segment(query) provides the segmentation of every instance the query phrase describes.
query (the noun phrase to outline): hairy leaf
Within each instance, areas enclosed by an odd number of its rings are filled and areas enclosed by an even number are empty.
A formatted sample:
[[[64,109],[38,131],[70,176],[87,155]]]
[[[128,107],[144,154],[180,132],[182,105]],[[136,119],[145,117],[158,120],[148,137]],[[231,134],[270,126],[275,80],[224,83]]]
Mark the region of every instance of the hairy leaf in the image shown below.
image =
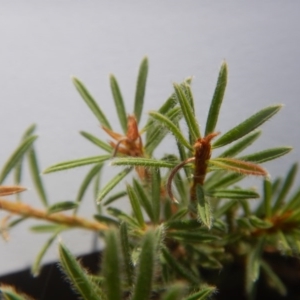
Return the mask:
[[[106,281],[104,281],[106,290],[107,299],[111,299],[120,300],[122,299],[121,294],[122,296],[121,289],[121,278],[120,274],[121,270],[121,266],[120,251],[121,251],[117,236],[116,230],[108,231],[105,237],[106,244],[106,248],[104,253],[103,262],[103,269],[102,273]]]
[[[185,95],[184,91],[182,89],[179,84],[174,84],[175,94],[182,110],[183,115],[188,126],[190,135],[192,136],[192,142],[194,143],[197,139],[201,137],[199,127],[192,108],[188,100]]]
[[[212,218],[210,204],[208,200],[206,199],[203,188],[199,183],[196,188],[196,194],[198,203],[197,206],[197,213],[199,221],[203,223],[208,229],[210,229],[212,224]]]
[[[174,164],[173,163],[169,163],[165,161],[152,159],[148,158],[136,157],[128,157],[124,158],[118,158],[114,159],[111,163],[111,165],[116,166],[141,166],[146,167],[165,168],[170,168],[174,167]]]
[[[248,147],[255,141],[256,141],[261,134],[261,131],[259,130],[255,130],[247,135],[243,138],[237,142],[228,149],[218,156],[221,157],[233,157],[241,152]]]
[[[261,163],[275,159],[284,155],[290,152],[293,148],[291,147],[279,147],[277,148],[273,148],[262,151],[248,155],[241,157],[240,157],[237,159],[248,161],[257,163]]]
[[[83,99],[89,107],[99,121],[101,125],[105,126],[107,128],[111,129],[111,127],[105,115],[100,108],[92,96],[84,85],[80,80],[75,77],[72,77],[72,80],[77,90]]]
[[[129,197],[131,205],[132,208],[137,221],[142,229],[145,227],[145,223],[142,211],[141,210],[137,196],[133,188],[129,185],[127,185],[127,193]]]
[[[155,111],[151,112],[150,111],[149,115],[159,122],[164,126],[165,126],[173,133],[175,137],[181,144],[187,148],[192,151],[193,149],[192,147],[182,134],[180,130],[170,119],[163,115],[157,112],[153,112]]]
[[[244,136],[252,131],[261,125],[269,119],[281,109],[282,105],[274,105],[265,108],[253,115],[249,118],[238,125],[226,133],[221,136],[218,140],[214,142],[213,147],[215,148],[224,146]]]
[[[78,203],[70,201],[64,201],[62,202],[58,202],[50,206],[49,206],[47,210],[48,214],[51,214],[56,213],[62,211],[73,209],[77,207]]]
[[[146,56],[142,61],[139,70],[139,72],[137,80],[136,90],[134,108],[134,114],[136,118],[138,123],[139,123],[141,117],[144,101],[144,97],[146,88],[146,84],[148,71],[148,59]]]
[[[20,142],[22,143],[18,146],[5,163],[0,173],[0,184],[2,183],[10,172],[19,162],[22,157],[30,148],[35,140],[37,139],[37,136],[31,136]]]
[[[209,190],[211,191],[204,193],[208,196],[217,198],[232,199],[252,199],[259,198],[259,194],[252,190],[238,189],[219,189],[215,190]]]
[[[144,236],[141,249],[137,270],[137,275],[134,289],[133,291],[132,300],[148,300],[150,296],[151,291],[154,272],[156,249],[157,251],[157,239],[154,231],[150,230]]]
[[[112,153],[113,149],[108,143],[102,141],[96,137],[91,134],[84,131],[80,131],[80,134],[88,140],[105,151],[109,153]]]
[[[231,158],[215,158],[215,159],[208,160],[210,164],[218,168],[243,174],[250,175],[263,176],[267,176],[267,172],[261,167],[258,165],[249,162]]]
[[[63,244],[59,244],[59,251],[60,261],[63,269],[74,286],[77,291],[79,292],[83,299],[88,300],[99,300],[99,295],[95,292],[94,285],[91,281],[87,275],[85,271],[76,260],[76,259],[70,252]]]
[[[117,81],[114,75],[110,75],[110,84],[113,96],[119,119],[120,123],[124,133],[128,132],[127,131],[127,116],[126,112],[122,95]]]
[[[220,70],[218,79],[216,87],[214,93],[212,101],[210,107],[207,119],[205,131],[205,136],[209,134],[214,132],[218,119],[219,113],[223,99],[224,96],[227,83],[227,76],[228,70],[227,65],[224,61],[223,63]]]
[[[103,155],[101,156],[96,156],[84,158],[73,160],[62,162],[49,167],[45,170],[42,172],[45,174],[58,171],[79,167],[84,165],[93,164],[98,164],[110,159],[111,156],[109,155]]]
[[[102,201],[107,194],[119,183],[125,178],[132,169],[133,168],[126,168],[126,169],[117,174],[114,178],[109,181],[100,191],[97,198],[97,202],[98,202]]]

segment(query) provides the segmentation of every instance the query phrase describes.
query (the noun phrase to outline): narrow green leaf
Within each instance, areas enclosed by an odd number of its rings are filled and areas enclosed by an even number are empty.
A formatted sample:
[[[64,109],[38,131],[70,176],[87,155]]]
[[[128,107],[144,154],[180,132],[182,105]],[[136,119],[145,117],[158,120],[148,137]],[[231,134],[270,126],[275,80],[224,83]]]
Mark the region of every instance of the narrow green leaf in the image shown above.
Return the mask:
[[[298,164],[296,163],[294,164],[293,164],[288,173],[283,184],[275,202],[273,209],[273,212],[278,211],[276,210],[280,209],[284,202],[288,193],[290,190],[293,184],[294,183],[298,168]]]
[[[30,230],[35,233],[52,233],[57,232],[70,228],[70,227],[62,225],[56,224],[43,224],[41,225],[35,225],[30,227]]]
[[[148,114],[163,125],[167,127],[174,135],[177,140],[184,146],[190,150],[193,151],[193,148],[185,138],[182,134],[179,128],[169,119],[165,116],[157,112],[156,112],[153,111]]]
[[[168,237],[170,237],[180,241],[184,243],[191,243],[195,244],[199,243],[199,244],[203,243],[210,242],[217,240],[219,240],[219,237],[207,233],[202,230],[189,230],[191,231],[183,230],[177,230],[175,231],[171,231],[168,233]]]
[[[124,221],[132,227],[136,229],[138,229],[140,228],[138,223],[137,223],[136,219],[135,219],[122,211],[116,208],[110,207],[107,210],[108,213],[114,216],[120,220]]]
[[[257,163],[261,163],[275,159],[284,155],[290,152],[293,148],[291,147],[277,147],[279,148],[274,148],[268,149],[255,153],[241,157],[240,157],[237,159],[248,161]]]
[[[188,230],[195,229],[199,229],[202,225],[196,220],[194,219],[190,220],[185,219],[181,220],[173,220],[165,222],[167,228],[170,229]]]
[[[127,131],[127,116],[126,112],[122,95],[117,81],[114,75],[110,75],[110,84],[113,96],[119,119],[120,123],[124,133],[128,132]]]
[[[40,169],[38,163],[37,156],[34,148],[33,145],[29,151],[28,151],[27,155],[32,178],[34,184],[36,188],[38,194],[44,206],[47,207],[48,205],[48,201],[46,193],[42,179],[40,173]]]
[[[107,299],[111,299],[120,300],[122,299],[121,286],[121,278],[120,274],[121,270],[121,262],[119,253],[121,252],[120,246],[118,241],[117,234],[115,230],[110,230],[112,231],[108,231],[105,237],[106,244],[106,248],[104,253],[103,262],[103,271],[102,273],[106,281],[104,282],[106,290]]]
[[[141,116],[143,108],[145,91],[146,89],[146,85],[148,70],[148,58],[144,57],[141,63],[139,70],[137,81],[135,98],[134,109],[134,114],[137,120],[137,123],[139,123]]]
[[[194,293],[183,299],[184,300],[204,300],[208,299],[207,297],[211,296],[211,295],[217,291],[218,290],[214,287],[207,287],[203,288],[199,291]]]
[[[109,225],[118,226],[119,226],[119,222],[114,219],[104,215],[98,214],[97,214],[93,216],[95,219],[101,223],[105,223]]]
[[[142,229],[145,227],[145,223],[142,211],[141,210],[137,196],[133,188],[129,185],[127,185],[127,193],[129,197],[131,205],[132,208],[137,221]]]
[[[177,103],[176,99],[174,98],[175,96],[173,93],[161,107],[158,111],[160,113],[164,115],[168,113],[170,110],[174,109],[174,107]],[[149,138],[155,131],[156,126],[155,125],[155,121],[152,119],[154,118],[148,118],[146,125],[145,125],[141,131],[142,132],[146,132],[146,145],[148,142]]]
[[[187,206],[188,202],[188,186],[187,181],[183,180],[179,172],[177,172],[173,181],[179,194],[181,199],[180,203],[185,203]]]
[[[79,292],[83,299],[88,300],[99,300],[99,295],[95,291],[93,282],[90,280],[85,271],[76,260],[76,259],[70,252],[63,244],[59,244],[59,251],[60,261],[63,269],[74,286],[77,291]],[[116,300],[119,298],[115,298]]]
[[[284,206],[283,211],[285,212],[290,210],[292,211],[300,207],[300,189],[299,187],[289,200],[287,204]]]
[[[255,130],[247,135],[243,138],[228,149],[218,156],[221,157],[233,157],[235,156],[251,145],[254,141],[256,141],[261,134],[261,131],[259,130]]]
[[[37,136],[30,136],[21,142],[21,144],[15,150],[9,158],[5,163],[1,171],[0,176],[0,184],[3,183],[3,182],[9,173],[19,162],[22,157],[32,145],[33,143],[37,138]]]
[[[15,168],[14,177],[14,181],[16,185],[19,185],[21,183],[22,171],[22,167],[23,159],[22,157],[16,165]],[[32,135],[36,128],[36,126],[37,125],[33,124],[27,128],[24,133],[22,137],[22,140],[24,140],[30,136]]]
[[[57,232],[49,238],[43,246],[35,259],[33,264],[31,268],[31,274],[36,277],[37,276],[39,275],[41,267],[41,262],[47,251],[52,244],[53,242],[56,238],[59,232]]]
[[[227,201],[224,205],[214,211],[214,218],[216,219],[220,218],[227,212],[237,203],[236,200],[230,200],[232,201]]]
[[[20,217],[16,219],[15,219],[12,221],[8,223],[7,227],[8,229],[12,228],[17,225],[26,220],[27,220],[28,217],[27,216],[25,217]]]
[[[218,189],[214,190],[206,191],[206,193],[205,194],[210,197],[218,198],[223,199],[252,199],[259,198],[260,196],[258,193],[252,190],[240,189]]]
[[[175,96],[175,94],[174,92],[158,110],[158,112],[164,115],[168,113],[171,109],[172,110],[177,103],[177,100]],[[149,137],[152,134],[156,127],[153,127],[154,121],[151,117],[150,119],[148,119],[146,126],[143,128],[141,132],[147,131],[146,134],[146,144],[147,142]],[[191,78],[187,78],[181,85],[182,86],[186,84],[184,83],[190,84],[191,82]]]
[[[218,140],[214,142],[213,147],[216,148],[224,146],[244,136],[252,131],[261,125],[269,119],[281,109],[282,105],[275,105],[264,108],[232,129],[226,133],[221,136]]]
[[[186,122],[189,129],[189,132],[192,138],[192,139],[193,144],[197,139],[201,137],[199,127],[192,108],[189,102],[186,97],[184,92],[180,86],[181,85],[175,84],[174,83],[175,94],[182,110],[182,112]]]
[[[214,93],[211,103],[207,119],[205,131],[205,136],[209,134],[214,132],[218,119],[219,113],[223,99],[224,96],[227,83],[227,76],[228,70],[226,62],[223,62],[220,69],[216,87]]]
[[[88,187],[92,181],[92,180],[101,170],[103,166],[103,164],[101,163],[94,165],[93,167],[88,173],[82,182],[80,186],[79,190],[77,194],[76,201],[75,201],[78,205],[78,207],[80,202],[81,202]],[[77,209],[76,210],[77,212]]]
[[[168,250],[164,247],[163,246],[162,251],[163,256],[170,268],[180,276],[186,279],[190,282],[194,284],[198,284],[200,280],[200,279],[195,276],[191,271],[192,270],[187,268],[179,262],[175,257],[170,254]]]
[[[165,161],[139,157],[127,157],[125,158],[118,158],[114,159],[111,163],[111,165],[116,166],[141,166],[145,167],[162,168],[170,168],[174,167],[174,163],[170,163]]]
[[[84,158],[73,160],[62,162],[49,167],[45,170],[42,172],[45,174],[49,173],[78,167],[90,164],[98,164],[110,159],[112,157],[109,155],[102,155],[100,156],[96,156]]]
[[[132,169],[133,168],[126,168],[126,169],[120,172],[103,187],[100,191],[97,198],[97,202],[99,202],[104,199],[105,196],[119,183],[123,180]]]
[[[235,173],[232,173],[228,174],[219,178],[215,178],[217,179],[208,183],[210,184],[207,184],[205,181],[205,187],[207,191],[219,188],[225,188],[231,185],[240,181],[245,178],[245,176],[241,174]]]
[[[145,188],[135,179],[133,179],[133,183],[134,189],[136,193],[141,204],[142,205],[151,221],[154,222],[154,217],[153,210],[151,202],[148,197],[145,191]]]
[[[245,217],[250,217],[252,213],[250,208],[249,201],[246,201],[250,199],[239,199],[240,204],[243,210]]]
[[[84,85],[80,80],[75,77],[72,77],[73,84],[74,84],[77,90],[83,99],[89,107],[99,121],[101,125],[106,127],[107,128],[111,129],[111,127],[105,115],[100,108],[92,96]]]
[[[184,92],[185,95],[187,99],[194,114],[195,114],[194,98],[192,92],[190,83],[189,83],[186,81],[185,81],[181,84],[180,85],[181,87]]]
[[[209,229],[211,228],[212,222],[212,218],[210,205],[208,200],[206,199],[203,188],[199,183],[196,188],[196,195],[198,203],[197,206],[197,212],[200,223],[201,222]]]
[[[270,178],[265,178],[263,184],[263,199],[265,214],[266,218],[267,218],[271,217],[271,213],[272,209],[271,205],[272,195],[272,188],[271,183],[269,179]]]
[[[109,153],[112,153],[113,149],[108,143],[104,142],[91,134],[83,131],[80,131],[80,134],[88,140],[105,151]]]
[[[147,231],[143,239],[137,270],[137,275],[134,289],[133,291],[132,300],[149,300],[152,288],[152,283],[153,279],[155,262],[156,258],[157,244],[157,239],[154,231]],[[113,299],[115,298],[110,298]]]
[[[260,228],[265,229],[269,228],[273,226],[273,223],[267,220],[264,220],[257,217],[253,215],[249,217],[249,221],[252,226],[256,228]]]
[[[2,285],[0,288],[0,294],[3,300],[26,300],[30,299],[28,296],[22,293],[22,294],[16,291],[13,287],[9,286]]]
[[[270,266],[269,264],[262,260],[261,262],[261,266],[263,270],[267,276],[269,280],[268,279],[268,284],[273,288],[282,296],[286,296],[287,294],[287,290],[284,284],[278,276],[273,270]]]
[[[243,174],[250,175],[262,176],[266,176],[268,174],[267,173],[263,168],[258,165],[249,162],[231,158],[217,158],[213,159],[210,159],[208,163],[218,168]]]
[[[165,127],[162,128],[161,125],[156,123],[152,123],[151,134],[149,134],[146,142],[145,147],[147,153],[150,154],[154,151],[161,142],[168,132],[168,129]],[[181,109],[180,107],[176,107],[172,109],[165,115],[170,119],[170,120],[177,123],[180,119],[182,116]]]
[[[123,256],[125,266],[124,269],[126,273],[127,281],[128,286],[132,286],[134,278],[134,268],[133,263],[131,257],[131,248],[130,250],[128,231],[126,223],[122,222],[120,226],[120,231],[121,245]]]
[[[121,198],[122,198],[127,195],[127,191],[123,191],[116,193],[107,198],[103,203],[104,207],[105,206],[112,203],[113,202]]]
[[[261,257],[262,249],[264,244],[264,240],[262,238],[249,252],[247,256],[246,267],[246,290],[248,294],[250,294],[253,288],[253,283],[259,278]]]
[[[101,176],[101,172],[98,172],[100,173],[96,174],[94,181],[93,192],[94,199],[97,199],[98,193],[99,195],[100,188]],[[98,209],[98,213],[100,208],[101,208],[99,204],[96,204]]]
[[[278,238],[278,242],[280,251],[284,252],[285,254],[290,255],[292,254],[292,250],[291,247],[288,242],[287,237],[280,229],[277,233]],[[295,246],[294,244],[293,246]]]
[[[47,212],[49,214],[57,213],[58,212],[73,209],[77,207],[78,203],[70,201],[62,201],[64,202],[59,202],[52,205],[48,207]]]
[[[168,222],[178,220],[180,220],[187,215],[188,211],[189,210],[185,207],[181,208],[179,208],[176,213],[171,216],[168,220]]]
[[[155,223],[158,224],[160,220],[160,215],[161,197],[160,198],[161,190],[161,181],[160,170],[158,167],[156,170],[156,168],[152,170],[152,189],[151,193],[152,199],[152,204],[154,220]]]

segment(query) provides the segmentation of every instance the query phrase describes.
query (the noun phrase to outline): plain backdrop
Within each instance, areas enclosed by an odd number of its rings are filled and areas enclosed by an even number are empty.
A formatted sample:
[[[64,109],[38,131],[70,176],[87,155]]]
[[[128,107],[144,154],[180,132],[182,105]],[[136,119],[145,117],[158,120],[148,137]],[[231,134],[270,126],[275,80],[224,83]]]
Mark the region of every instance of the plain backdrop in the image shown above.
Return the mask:
[[[172,93],[172,83],[181,81],[188,76],[194,76],[193,89],[199,121],[204,125],[221,63],[225,59],[230,67],[228,85],[217,129],[223,133],[262,108],[271,104],[284,103],[284,109],[264,125],[262,138],[252,146],[251,151],[257,151],[267,148],[285,145],[296,147],[291,154],[264,165],[273,178],[286,172],[292,163],[299,160],[300,154],[299,130],[300,58],[300,34],[299,1],[157,1],[82,1],[78,0],[50,1],[2,1],[0,5],[0,164],[1,167],[18,144],[24,130],[32,123],[38,124],[36,148],[42,170],[56,162],[102,154],[100,150],[79,135],[80,130],[88,131],[104,139],[108,138],[101,130],[96,119],[81,99],[71,82],[70,75],[76,75],[85,83],[111,121],[116,131],[120,130],[109,86],[109,74],[113,73],[117,77],[125,100],[128,113],[132,112],[137,71],[141,59],[147,54],[150,64],[142,124],[149,110],[156,109]],[[6,273],[29,266],[49,236],[29,233],[28,227],[38,222],[28,221],[11,230],[9,242],[0,241],[0,274]],[[74,200],[80,183],[89,168],[85,167],[43,176],[50,201]],[[90,251],[93,246],[93,234],[83,230],[75,230],[61,237],[71,250],[77,254]],[[24,202],[41,208],[29,175],[25,172],[24,185],[31,189],[22,196]],[[82,216],[91,217],[94,211],[94,204],[90,191],[79,212]],[[174,150],[174,139],[170,136],[155,155]],[[118,170],[107,165],[103,177],[103,185]],[[57,259],[56,243],[48,252],[44,261]],[[252,178],[249,184],[261,187],[261,179]],[[127,206],[126,201],[120,201],[117,206]],[[5,183],[12,184],[14,180],[10,176]],[[0,218],[6,217],[6,213],[0,211]]]

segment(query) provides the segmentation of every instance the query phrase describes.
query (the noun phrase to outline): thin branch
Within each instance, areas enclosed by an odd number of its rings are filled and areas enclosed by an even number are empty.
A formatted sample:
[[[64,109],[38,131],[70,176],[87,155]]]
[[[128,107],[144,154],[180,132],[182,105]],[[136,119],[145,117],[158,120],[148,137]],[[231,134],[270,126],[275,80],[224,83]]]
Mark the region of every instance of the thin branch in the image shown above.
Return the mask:
[[[48,212],[43,210],[39,210],[23,203],[19,202],[15,202],[0,198],[0,209],[16,214],[26,217],[30,217],[43,220],[65,225],[73,227],[80,227],[84,229],[97,231],[102,230],[108,230],[108,225],[104,224],[87,220],[86,219],[74,216],[70,216],[60,213],[49,214]]]

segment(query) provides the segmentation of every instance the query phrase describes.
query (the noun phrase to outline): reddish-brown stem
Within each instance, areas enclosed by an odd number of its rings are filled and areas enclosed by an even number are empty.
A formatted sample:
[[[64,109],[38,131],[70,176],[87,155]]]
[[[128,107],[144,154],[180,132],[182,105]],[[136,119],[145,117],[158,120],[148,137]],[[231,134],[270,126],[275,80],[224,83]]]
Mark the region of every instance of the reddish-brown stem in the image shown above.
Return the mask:
[[[195,161],[195,157],[193,157],[188,159],[187,159],[176,166],[171,170],[167,183],[167,191],[169,196],[173,202],[178,203],[178,202],[174,196],[172,190],[172,182],[174,177],[179,170],[185,165],[194,161]]]

